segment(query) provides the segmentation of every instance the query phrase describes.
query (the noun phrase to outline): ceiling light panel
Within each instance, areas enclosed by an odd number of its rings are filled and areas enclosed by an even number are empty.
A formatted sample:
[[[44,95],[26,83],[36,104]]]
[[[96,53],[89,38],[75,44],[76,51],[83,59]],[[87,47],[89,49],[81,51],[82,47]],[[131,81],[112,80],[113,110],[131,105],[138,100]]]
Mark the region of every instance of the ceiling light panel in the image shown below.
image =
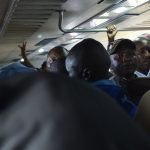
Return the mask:
[[[133,7],[119,7],[115,9],[111,12],[118,14],[125,12],[131,9]]]
[[[150,0],[127,0],[127,1],[130,7],[131,6],[136,7],[145,3],[149,1]]]

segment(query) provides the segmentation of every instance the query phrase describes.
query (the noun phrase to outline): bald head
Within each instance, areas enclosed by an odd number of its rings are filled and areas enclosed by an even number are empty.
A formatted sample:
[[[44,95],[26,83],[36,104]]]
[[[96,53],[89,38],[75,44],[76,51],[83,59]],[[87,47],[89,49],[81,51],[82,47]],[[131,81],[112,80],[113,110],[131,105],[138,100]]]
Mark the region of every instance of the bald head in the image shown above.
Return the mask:
[[[68,54],[68,50],[60,46],[57,46],[50,50],[47,56],[46,67],[47,71],[58,73],[66,73],[65,64],[65,59]]]
[[[89,81],[94,81],[108,78],[108,72],[110,65],[110,60],[109,55],[103,45],[99,42],[93,39],[85,39],[73,47],[70,52],[66,59],[66,68],[68,72],[70,77],[76,77]]]

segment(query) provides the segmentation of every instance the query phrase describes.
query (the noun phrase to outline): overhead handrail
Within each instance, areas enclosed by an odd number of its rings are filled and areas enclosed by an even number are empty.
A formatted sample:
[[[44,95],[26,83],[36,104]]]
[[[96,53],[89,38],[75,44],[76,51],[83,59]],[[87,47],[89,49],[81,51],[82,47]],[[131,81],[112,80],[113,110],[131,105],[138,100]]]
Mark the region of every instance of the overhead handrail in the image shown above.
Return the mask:
[[[59,30],[63,32],[64,33],[80,33],[95,32],[105,32],[108,30],[106,29],[63,29],[62,25],[63,27],[63,12],[65,11],[60,10],[62,11],[58,11],[59,15],[59,23],[58,24]],[[136,28],[131,28],[119,29],[116,30],[120,31],[132,31],[145,30],[149,30],[150,28],[150,27],[141,27],[143,28],[138,27]]]
[[[56,10],[58,11],[55,11],[59,13],[59,17],[58,26],[59,30],[64,33],[81,33],[96,32],[105,32],[108,30],[106,29],[97,29],[99,28],[93,29],[76,29],[76,27],[72,29],[64,29],[63,27],[64,11],[65,10]],[[150,27],[145,27],[139,28],[141,27],[138,27],[134,28],[130,28],[118,29],[118,31],[132,31],[145,30],[149,30],[150,28]],[[105,12],[110,10],[120,4],[126,1],[127,0],[122,0],[118,2],[119,3],[114,4],[111,6],[102,11],[101,13],[105,13]],[[122,14],[116,18],[112,19],[113,20],[108,20],[106,23],[110,23],[116,20],[117,20],[123,16],[125,15],[123,14]],[[91,20],[96,16],[98,15],[96,15],[87,20],[83,23],[82,24]],[[98,27],[103,27],[105,23],[103,23],[101,26]],[[77,26],[77,27],[81,25],[81,24]]]

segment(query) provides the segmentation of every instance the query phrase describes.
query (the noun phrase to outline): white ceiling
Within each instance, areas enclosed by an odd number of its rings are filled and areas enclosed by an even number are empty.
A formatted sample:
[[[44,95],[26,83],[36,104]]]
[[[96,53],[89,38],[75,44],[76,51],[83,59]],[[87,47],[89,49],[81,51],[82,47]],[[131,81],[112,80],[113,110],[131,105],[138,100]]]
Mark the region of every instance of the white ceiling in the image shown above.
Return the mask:
[[[41,63],[45,57],[44,55],[38,55],[38,51],[32,52],[34,50],[40,48],[34,45],[38,43],[38,42],[46,38],[58,38],[50,43],[42,47],[46,50],[48,50],[54,46],[56,46],[60,44],[64,44],[74,37],[69,34],[63,34],[58,28],[58,13],[52,11],[52,9],[63,9],[67,11],[64,14],[64,22],[63,26],[68,29],[68,28],[72,28],[78,25],[106,8],[109,7],[120,0],[104,0],[104,2],[100,4],[96,3],[101,0],[67,0],[69,1],[63,0],[21,0],[15,4],[16,8],[12,10],[12,15],[8,17],[8,21],[6,23],[6,29],[3,35],[0,39],[0,65],[8,63],[13,59],[20,58],[20,52],[17,46],[20,42],[27,41],[28,43],[28,49],[31,53],[29,56],[35,65],[37,65]],[[118,28],[122,29],[127,28],[139,28],[148,27],[150,30],[150,11],[146,11],[140,15],[131,17],[127,16],[119,21],[119,20],[115,22]],[[5,13],[8,8],[8,0],[0,0],[0,22],[2,26],[2,22],[1,18],[3,18]],[[144,32],[150,32],[149,31],[127,32],[118,32],[117,38],[127,35],[127,37],[131,38],[135,37]],[[107,41],[106,33],[99,33],[95,34],[92,34],[89,36],[98,40],[102,42],[106,45]],[[142,11],[150,9],[150,4],[143,6],[139,11]],[[82,34],[81,37],[89,35],[90,34]],[[76,43],[67,46],[68,49]],[[129,13],[136,13],[135,11]]]

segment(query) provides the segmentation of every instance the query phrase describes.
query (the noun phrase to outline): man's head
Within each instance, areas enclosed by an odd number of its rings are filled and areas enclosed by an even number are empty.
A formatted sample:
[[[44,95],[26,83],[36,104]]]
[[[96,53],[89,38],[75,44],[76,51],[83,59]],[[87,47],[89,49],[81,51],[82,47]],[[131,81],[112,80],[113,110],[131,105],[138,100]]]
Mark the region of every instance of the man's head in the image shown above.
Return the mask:
[[[70,52],[66,59],[66,68],[68,72],[70,77],[76,77],[85,80],[90,81],[94,81],[108,78],[108,71],[110,67],[110,60],[109,55],[106,50],[101,43],[93,39],[85,39],[73,47]]]
[[[136,70],[137,64],[135,52],[136,51],[136,47],[135,45],[131,40],[127,39],[118,39],[120,40],[116,40],[113,45],[112,48],[109,53],[110,53],[111,63],[111,68],[115,74],[119,77],[124,77],[129,78],[133,75],[135,70]]]
[[[138,51],[143,47],[144,47],[145,44],[141,41],[139,40],[135,40],[134,43],[136,46],[136,53]]]
[[[66,73],[65,64],[65,59],[68,54],[68,51],[64,48],[60,46],[57,46],[50,50],[47,56],[46,65],[46,70],[50,72],[61,73]]]
[[[143,72],[141,73],[147,74],[150,69],[150,47],[146,46],[144,47],[143,47],[140,49],[136,51],[138,58],[138,71]]]

